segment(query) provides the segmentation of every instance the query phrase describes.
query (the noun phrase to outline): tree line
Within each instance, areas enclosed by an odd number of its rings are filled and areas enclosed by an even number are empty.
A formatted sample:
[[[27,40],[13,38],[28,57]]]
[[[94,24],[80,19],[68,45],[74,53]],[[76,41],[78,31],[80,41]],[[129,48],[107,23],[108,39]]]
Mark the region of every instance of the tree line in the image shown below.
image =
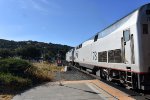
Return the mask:
[[[12,41],[1,39],[0,40],[0,58],[4,58],[17,57],[28,60],[37,60],[41,59],[48,60],[53,60],[57,58],[57,56],[58,52],[61,56],[62,61],[63,60],[65,59],[65,55],[67,51],[69,51],[72,47],[65,45],[58,44],[48,43],[33,41],[29,40],[31,41],[22,41],[16,42],[18,41]]]

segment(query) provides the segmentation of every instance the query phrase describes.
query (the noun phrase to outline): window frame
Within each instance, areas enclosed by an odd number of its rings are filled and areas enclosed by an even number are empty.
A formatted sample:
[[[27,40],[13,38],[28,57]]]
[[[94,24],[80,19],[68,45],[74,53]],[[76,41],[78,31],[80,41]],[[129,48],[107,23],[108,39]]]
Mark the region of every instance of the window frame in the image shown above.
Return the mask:
[[[95,35],[94,40],[95,43],[98,39],[98,35],[99,34]]]
[[[107,51],[101,51],[103,52],[98,52],[98,62],[107,62],[108,60],[107,58],[108,54],[107,56]]]
[[[123,33],[123,38],[124,42],[128,42],[130,39],[130,29],[126,29],[128,30],[124,30]],[[128,37],[128,39],[126,39],[125,31],[126,33],[128,31],[129,32]]]
[[[115,49],[113,50],[109,50],[108,53],[108,63],[122,63],[122,60],[121,49]],[[116,54],[119,53],[119,55]],[[118,51],[119,51],[119,52],[118,53]],[[119,58],[121,59],[118,59]]]
[[[146,35],[146,34],[149,34],[148,26],[149,27],[148,24],[142,24],[142,34]],[[146,25],[146,27],[145,26]],[[145,28],[146,28],[146,29]]]

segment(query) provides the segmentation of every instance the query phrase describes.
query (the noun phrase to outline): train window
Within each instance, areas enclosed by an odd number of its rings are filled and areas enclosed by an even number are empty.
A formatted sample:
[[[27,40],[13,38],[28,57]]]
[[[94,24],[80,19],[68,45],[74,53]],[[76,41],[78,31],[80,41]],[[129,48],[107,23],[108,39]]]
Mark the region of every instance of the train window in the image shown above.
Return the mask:
[[[99,52],[98,55],[98,62],[107,62],[107,51],[102,51],[104,52]]]
[[[121,51],[120,49],[116,49],[115,51],[114,49],[114,62],[117,63],[121,63],[122,62]]]
[[[94,42],[96,42],[98,38],[98,33],[94,38]]]
[[[77,46],[76,49],[79,49],[79,46]]]
[[[143,34],[148,34],[148,24],[143,24]]]
[[[108,61],[109,63],[113,63],[114,61],[114,52],[115,51],[112,50],[108,51]]]
[[[150,15],[150,10],[146,10],[146,14],[149,15]]]
[[[108,62],[111,63],[121,63],[122,62],[121,51],[120,49],[115,49],[117,50],[112,50],[108,51]]]
[[[80,48],[82,48],[82,44],[80,44]]]
[[[130,30],[125,30],[123,33],[125,43],[126,42],[130,40]]]
[[[78,49],[82,48],[82,44],[79,45],[79,47],[78,45],[76,49]]]
[[[79,45],[79,48],[81,48],[81,45]]]

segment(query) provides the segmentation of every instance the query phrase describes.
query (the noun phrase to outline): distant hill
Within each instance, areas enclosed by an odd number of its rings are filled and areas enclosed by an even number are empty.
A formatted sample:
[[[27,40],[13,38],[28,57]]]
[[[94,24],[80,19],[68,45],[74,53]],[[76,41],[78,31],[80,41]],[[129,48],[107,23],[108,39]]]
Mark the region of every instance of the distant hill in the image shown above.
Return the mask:
[[[13,55],[16,56],[18,56],[18,50],[23,49],[24,47],[24,49],[30,46],[37,48],[39,51],[40,49],[41,57],[44,56],[46,56],[52,58],[56,58],[56,55],[59,53],[60,54],[62,59],[65,59],[65,55],[67,51],[69,51],[72,47],[65,45],[58,44],[48,43],[41,42],[35,41],[16,41],[0,39],[0,50],[7,50],[14,53]]]

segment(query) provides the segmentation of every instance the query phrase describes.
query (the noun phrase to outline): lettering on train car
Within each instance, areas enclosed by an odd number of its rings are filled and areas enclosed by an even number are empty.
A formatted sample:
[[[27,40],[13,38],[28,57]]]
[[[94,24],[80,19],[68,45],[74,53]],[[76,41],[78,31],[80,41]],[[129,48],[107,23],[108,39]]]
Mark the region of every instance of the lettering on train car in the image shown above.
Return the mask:
[[[97,60],[97,52],[95,50],[93,53],[93,60]]]

